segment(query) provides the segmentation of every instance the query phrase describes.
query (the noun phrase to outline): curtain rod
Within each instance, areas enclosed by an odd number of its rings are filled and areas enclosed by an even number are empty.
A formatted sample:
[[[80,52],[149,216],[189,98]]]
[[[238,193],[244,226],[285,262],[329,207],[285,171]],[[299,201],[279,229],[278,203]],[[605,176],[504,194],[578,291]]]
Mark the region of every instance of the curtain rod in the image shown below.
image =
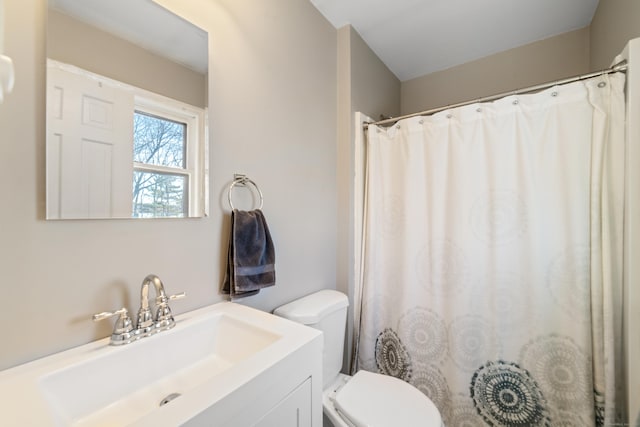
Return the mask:
[[[627,61],[623,60],[609,68],[591,73],[580,75],[538,85],[528,87],[472,100],[449,105],[393,118],[386,119],[373,122],[364,122],[363,126],[365,130],[371,125],[379,125],[392,124],[404,119],[419,116],[424,116],[429,115],[452,108],[455,108],[471,104],[492,101],[506,96],[523,94],[537,91],[549,88],[557,85],[566,84],[587,79],[598,76],[618,72],[624,72],[628,69]]]

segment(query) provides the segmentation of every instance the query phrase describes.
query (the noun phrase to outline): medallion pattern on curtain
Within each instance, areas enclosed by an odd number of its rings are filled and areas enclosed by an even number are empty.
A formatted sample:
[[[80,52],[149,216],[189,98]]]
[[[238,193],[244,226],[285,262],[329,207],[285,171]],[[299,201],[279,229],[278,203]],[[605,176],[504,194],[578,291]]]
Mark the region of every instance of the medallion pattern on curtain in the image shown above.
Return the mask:
[[[358,349],[359,368],[389,374],[415,385],[438,406],[446,426],[568,426],[611,425],[620,417],[621,347],[622,232],[624,193],[624,74],[613,74],[555,87],[535,94],[506,97],[491,103],[469,105],[428,116],[406,119],[389,128],[369,126],[368,135],[361,322]]]

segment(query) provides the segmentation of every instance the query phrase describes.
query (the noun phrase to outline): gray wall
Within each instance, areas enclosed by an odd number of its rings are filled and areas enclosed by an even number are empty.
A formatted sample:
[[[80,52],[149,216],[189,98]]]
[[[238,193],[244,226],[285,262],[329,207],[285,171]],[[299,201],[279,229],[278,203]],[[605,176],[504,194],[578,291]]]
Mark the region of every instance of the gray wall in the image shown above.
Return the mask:
[[[628,40],[640,37],[640,0],[600,0],[599,4],[591,24],[590,41],[590,65],[592,70],[599,70],[610,66],[615,56],[619,54],[625,46]]]
[[[402,114],[408,114],[501,93],[507,91],[530,86],[584,73],[589,70],[589,27],[580,29],[493,55],[445,70],[402,82],[401,94],[402,106]]]
[[[355,162],[354,143],[355,133],[361,129],[354,121],[356,112],[361,112],[376,120],[381,115],[398,115],[400,111],[400,82],[368,46],[352,26],[348,25],[338,29],[338,131],[337,144],[338,204],[337,289],[348,294],[350,299],[350,304],[346,342],[345,367],[348,367],[351,347],[352,335],[354,275],[354,190]]]
[[[112,322],[93,324],[91,314],[125,306],[137,311],[140,283],[147,273],[156,273],[162,278],[169,293],[187,291],[187,298],[173,303],[174,312],[179,313],[225,299],[219,292],[226,249],[229,223],[226,193],[235,172],[248,174],[260,187],[265,197],[264,211],[277,249],[277,285],[247,300],[246,304],[268,310],[312,291],[336,286],[336,114],[336,31],[308,1],[278,0],[160,1],[210,32],[210,93],[211,212],[209,218],[181,220],[111,220],[45,221],[45,27],[46,5],[44,0],[5,0],[6,54],[13,58],[17,77],[14,90],[0,106],[0,180],[3,184],[0,218],[0,270],[2,274],[2,306],[0,316],[3,333],[0,370],[109,335]]]
[[[391,116],[399,114],[400,110],[400,82],[395,76],[368,46],[357,32],[350,25],[338,31],[349,31],[351,60],[351,112],[359,111],[374,119],[378,119],[380,115]]]

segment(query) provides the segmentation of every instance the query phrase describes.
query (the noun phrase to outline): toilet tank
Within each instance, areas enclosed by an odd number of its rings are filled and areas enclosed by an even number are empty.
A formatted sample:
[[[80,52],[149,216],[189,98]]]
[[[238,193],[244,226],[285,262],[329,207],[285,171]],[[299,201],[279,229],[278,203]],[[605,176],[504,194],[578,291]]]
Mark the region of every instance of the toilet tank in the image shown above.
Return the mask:
[[[323,387],[329,385],[341,371],[342,365],[348,301],[346,294],[333,290],[323,290],[293,301],[274,310],[274,314],[322,331],[324,339],[323,356]]]

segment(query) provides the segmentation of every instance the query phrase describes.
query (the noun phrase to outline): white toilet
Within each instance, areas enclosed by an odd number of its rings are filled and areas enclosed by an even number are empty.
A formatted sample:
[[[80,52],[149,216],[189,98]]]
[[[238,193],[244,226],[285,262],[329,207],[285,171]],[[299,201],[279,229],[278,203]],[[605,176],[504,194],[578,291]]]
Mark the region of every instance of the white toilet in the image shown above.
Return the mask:
[[[412,385],[393,377],[361,370],[352,377],[341,373],[348,301],[344,294],[333,290],[323,290],[294,301],[275,309],[273,314],[322,330],[324,337],[323,372],[323,408],[325,416],[337,427],[393,427],[402,426],[439,427],[443,425],[439,411],[430,399]]]

